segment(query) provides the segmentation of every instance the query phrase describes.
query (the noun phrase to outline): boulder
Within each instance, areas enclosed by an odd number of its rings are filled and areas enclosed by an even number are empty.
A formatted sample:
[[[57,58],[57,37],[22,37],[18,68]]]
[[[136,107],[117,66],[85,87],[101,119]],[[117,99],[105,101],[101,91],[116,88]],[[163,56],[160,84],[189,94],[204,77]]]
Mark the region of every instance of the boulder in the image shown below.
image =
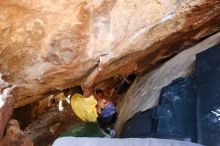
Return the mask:
[[[118,116],[119,118],[116,123],[116,127],[117,133],[120,133],[121,129],[126,121],[139,111],[144,111],[154,106],[158,105],[159,97],[161,88],[171,83],[175,79],[180,77],[184,77],[192,74],[195,68],[195,64],[196,54],[205,50],[220,43],[220,32],[190,48],[185,50],[174,57],[159,67],[146,74],[140,74],[136,79],[126,94],[124,98],[121,103],[119,114]]]
[[[6,134],[2,140],[1,142],[0,140],[0,146],[34,146],[33,142],[31,141],[29,137],[26,136],[22,130],[21,131],[19,125],[18,121],[14,120],[10,120],[8,128],[6,132]]]
[[[108,67],[101,73],[98,82],[118,74],[125,74],[139,69],[143,67],[149,67],[153,66],[165,58],[169,57],[190,46],[207,36],[212,34],[220,29],[220,0],[123,0],[57,0],[55,3],[54,0],[37,0],[33,1],[27,0],[0,0],[0,72],[4,81],[17,86],[16,91],[16,104],[17,107],[30,103],[43,98],[41,95],[49,91],[60,90],[77,85],[81,84],[90,73],[93,68],[98,64],[100,56],[108,59]]]
[[[13,110],[13,108],[15,100],[13,94],[13,90],[16,88],[12,87],[8,87],[10,86],[6,87],[8,88],[0,89],[0,142],[2,138],[6,127],[9,120],[10,120]],[[0,81],[1,83],[1,78]]]

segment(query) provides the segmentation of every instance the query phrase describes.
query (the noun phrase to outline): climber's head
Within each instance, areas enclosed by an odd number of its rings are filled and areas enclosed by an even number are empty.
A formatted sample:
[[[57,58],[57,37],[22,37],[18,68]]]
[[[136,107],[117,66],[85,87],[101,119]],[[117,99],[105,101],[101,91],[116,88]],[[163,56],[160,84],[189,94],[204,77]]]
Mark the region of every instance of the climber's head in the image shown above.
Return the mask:
[[[83,95],[86,97],[88,97],[92,95],[93,93],[93,87],[85,87],[87,88],[83,88]]]

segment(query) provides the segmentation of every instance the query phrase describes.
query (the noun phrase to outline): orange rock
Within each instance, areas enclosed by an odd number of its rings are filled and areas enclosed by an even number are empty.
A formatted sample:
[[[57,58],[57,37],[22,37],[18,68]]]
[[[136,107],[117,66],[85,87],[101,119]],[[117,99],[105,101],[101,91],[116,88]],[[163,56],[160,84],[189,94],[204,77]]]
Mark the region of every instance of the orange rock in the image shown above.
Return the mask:
[[[99,1],[93,0],[59,0],[55,2],[52,0],[38,0],[34,1],[26,0],[0,0],[0,73],[4,75],[4,80],[8,82],[12,85],[17,85],[16,97],[22,97],[20,102],[16,101],[17,107],[27,104],[39,99],[35,98],[48,91],[59,89],[63,89],[81,84],[98,62],[98,58],[103,55],[109,58],[109,66],[105,68],[98,81],[111,77],[117,74],[124,74],[143,67],[152,67],[162,60],[175,54],[189,46],[194,44],[206,36],[218,31],[220,27],[220,0],[168,0],[103,0]]]
[[[16,120],[11,120],[9,123],[9,124],[8,128],[4,137],[0,142],[0,146],[33,146],[33,144],[31,140],[26,136],[25,135],[20,129],[19,124]]]

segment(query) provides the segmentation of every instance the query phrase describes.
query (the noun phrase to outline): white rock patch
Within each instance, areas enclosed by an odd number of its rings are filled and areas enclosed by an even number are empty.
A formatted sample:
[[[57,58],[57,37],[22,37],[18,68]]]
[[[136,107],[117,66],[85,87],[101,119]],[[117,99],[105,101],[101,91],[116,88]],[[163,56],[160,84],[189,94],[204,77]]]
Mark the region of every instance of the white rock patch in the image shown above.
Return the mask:
[[[5,102],[3,98],[3,95],[0,95],[0,108],[3,107],[3,106]]]

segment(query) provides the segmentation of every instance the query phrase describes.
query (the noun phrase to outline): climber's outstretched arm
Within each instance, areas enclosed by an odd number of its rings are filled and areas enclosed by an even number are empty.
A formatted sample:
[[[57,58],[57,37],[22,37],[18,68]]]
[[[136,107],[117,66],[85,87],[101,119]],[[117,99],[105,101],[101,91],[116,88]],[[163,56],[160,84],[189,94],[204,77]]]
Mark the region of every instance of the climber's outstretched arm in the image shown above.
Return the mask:
[[[82,86],[84,92],[84,96],[88,97],[89,96],[91,95],[93,91],[92,87],[95,82],[96,81],[98,76],[103,69],[105,67],[108,60],[108,59],[101,57],[100,56],[100,61],[98,65],[97,66],[93,71],[88,77]]]
[[[91,88],[95,82],[98,76],[101,71],[100,72],[99,67],[96,67],[93,72],[89,75],[85,82],[83,86],[85,88]]]

